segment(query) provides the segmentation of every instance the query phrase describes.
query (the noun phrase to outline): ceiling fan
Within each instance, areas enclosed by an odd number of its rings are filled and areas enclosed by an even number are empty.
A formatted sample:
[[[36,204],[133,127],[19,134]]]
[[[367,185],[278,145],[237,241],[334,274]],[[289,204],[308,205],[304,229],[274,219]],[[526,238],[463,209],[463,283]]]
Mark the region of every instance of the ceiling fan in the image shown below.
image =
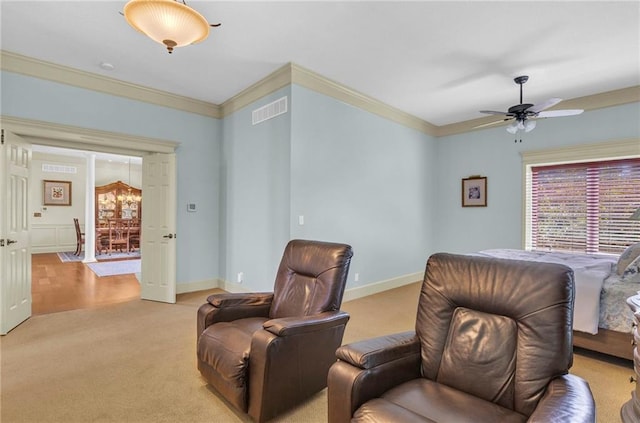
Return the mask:
[[[481,110],[480,113],[495,115],[502,115],[506,116],[504,119],[486,124],[477,126],[476,128],[484,127],[508,121],[513,121],[506,129],[510,134],[515,134],[520,130],[524,130],[524,132],[529,132],[535,128],[536,124],[536,119],[541,118],[557,117],[577,115],[582,113],[583,109],[576,109],[554,110],[549,111],[545,110],[563,101],[559,98],[551,98],[539,104],[535,105],[527,103],[523,103],[523,84],[527,82],[529,77],[525,75],[514,78],[514,82],[520,86],[520,104],[515,105],[510,107],[507,112],[487,110]]]

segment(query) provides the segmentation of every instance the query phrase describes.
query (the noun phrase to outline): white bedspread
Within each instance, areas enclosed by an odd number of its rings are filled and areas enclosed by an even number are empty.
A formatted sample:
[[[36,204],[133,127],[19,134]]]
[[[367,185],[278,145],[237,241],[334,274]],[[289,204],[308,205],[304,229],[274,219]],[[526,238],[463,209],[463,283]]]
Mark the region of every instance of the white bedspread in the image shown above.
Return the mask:
[[[617,261],[617,256],[612,255],[567,253],[555,252],[529,251],[509,249],[489,249],[474,254],[477,255],[500,258],[564,264],[573,269],[575,284],[575,298],[573,330],[594,334],[598,333],[598,325],[600,310],[600,295],[604,281],[611,272]]]

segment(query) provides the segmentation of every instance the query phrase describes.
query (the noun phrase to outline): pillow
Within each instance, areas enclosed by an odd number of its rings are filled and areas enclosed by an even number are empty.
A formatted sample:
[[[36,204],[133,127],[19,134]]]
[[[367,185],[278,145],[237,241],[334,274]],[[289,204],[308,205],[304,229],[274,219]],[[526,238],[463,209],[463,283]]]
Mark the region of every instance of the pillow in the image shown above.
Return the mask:
[[[624,271],[622,276],[622,280],[629,282],[640,282],[640,255],[634,259],[627,267]]]
[[[640,243],[636,243],[629,246],[625,250],[620,256],[618,260],[616,272],[618,275],[622,276],[627,268],[640,254]]]

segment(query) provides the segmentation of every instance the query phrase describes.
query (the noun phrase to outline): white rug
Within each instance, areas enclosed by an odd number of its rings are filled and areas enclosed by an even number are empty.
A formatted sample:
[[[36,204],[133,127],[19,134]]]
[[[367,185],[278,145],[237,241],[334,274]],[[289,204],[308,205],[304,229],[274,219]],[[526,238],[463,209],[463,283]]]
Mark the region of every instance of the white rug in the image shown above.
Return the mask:
[[[141,259],[136,260],[131,260],[113,261],[97,263],[90,263],[86,264],[98,277],[111,276],[116,275],[141,273]]]
[[[106,260],[123,259],[140,258],[140,253],[138,249],[137,251],[126,253],[118,252],[114,252],[110,254],[99,254],[95,256],[97,260]],[[58,252],[57,254],[59,258],[62,262],[78,262],[84,260],[84,250],[78,257],[72,252]]]

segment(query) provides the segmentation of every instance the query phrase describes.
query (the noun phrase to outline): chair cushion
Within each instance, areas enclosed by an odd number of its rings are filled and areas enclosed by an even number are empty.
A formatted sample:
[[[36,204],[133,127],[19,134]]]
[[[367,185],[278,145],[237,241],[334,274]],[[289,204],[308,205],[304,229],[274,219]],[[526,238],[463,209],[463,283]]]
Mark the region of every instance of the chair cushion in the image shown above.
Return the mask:
[[[436,381],[460,390],[488,401],[495,401],[500,404],[496,399],[500,397],[513,398],[513,379],[515,375],[517,329],[515,321],[508,317],[485,313],[461,307],[455,310],[452,317],[449,335],[443,353],[439,371]],[[506,402],[504,406],[512,405]],[[459,369],[466,369],[462,373]]]
[[[339,310],[342,300],[351,258],[353,254],[350,246],[343,244],[303,240],[293,240],[288,243],[279,266],[274,287],[274,296],[270,312],[270,318],[278,318],[298,316],[308,316],[322,313],[322,312]]]
[[[249,362],[250,350],[253,333],[262,329],[262,324],[269,319],[262,317],[235,320],[231,322],[222,322],[213,324],[204,330],[198,341],[197,354],[199,360],[207,364],[215,374],[215,384],[221,386],[214,386],[220,391],[231,394],[230,402],[241,404],[242,408],[246,408],[247,369]]]
[[[425,378],[443,383],[472,395],[479,395],[484,399],[527,416],[531,414],[542,397],[549,382],[554,378],[568,373],[572,360],[572,331],[574,292],[573,272],[570,268],[557,264],[444,254],[440,253],[429,258],[419,301],[416,329],[421,345],[422,373]],[[489,370],[495,363],[496,371]],[[462,365],[466,371],[459,372]]]
[[[523,415],[498,405],[439,383],[424,378],[412,380],[397,386],[383,394],[382,397],[366,402],[355,413],[352,422],[416,422],[497,423],[521,423],[527,421],[527,417]]]

